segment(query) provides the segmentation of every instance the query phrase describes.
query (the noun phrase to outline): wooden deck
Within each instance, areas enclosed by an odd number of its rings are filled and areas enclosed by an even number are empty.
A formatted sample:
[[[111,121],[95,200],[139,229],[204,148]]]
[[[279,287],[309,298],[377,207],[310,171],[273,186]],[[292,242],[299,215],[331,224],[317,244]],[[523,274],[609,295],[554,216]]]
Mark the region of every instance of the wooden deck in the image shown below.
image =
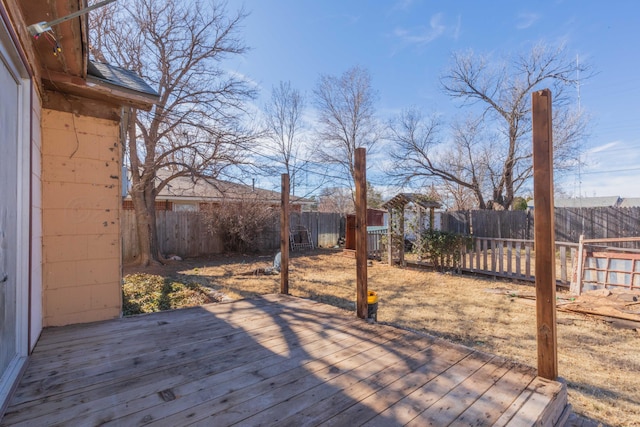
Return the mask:
[[[444,425],[503,426],[562,425],[567,416],[566,386],[536,377],[534,371],[501,358],[425,335],[362,321],[330,306],[288,296],[272,295],[261,298],[173,311],[97,323],[45,329],[0,425],[143,425],[182,426],[273,425],[284,426],[323,425],[346,426]]]

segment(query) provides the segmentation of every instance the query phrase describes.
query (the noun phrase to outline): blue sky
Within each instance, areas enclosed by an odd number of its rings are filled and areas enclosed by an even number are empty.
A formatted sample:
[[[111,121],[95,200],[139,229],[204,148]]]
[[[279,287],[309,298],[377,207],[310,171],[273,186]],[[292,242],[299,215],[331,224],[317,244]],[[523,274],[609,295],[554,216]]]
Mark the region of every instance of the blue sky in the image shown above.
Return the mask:
[[[635,0],[589,1],[469,1],[401,0],[394,1],[230,0],[227,7],[234,9],[243,5],[250,15],[244,22],[242,34],[251,51],[232,64],[233,69],[255,82],[262,93],[255,105],[263,105],[270,95],[272,87],[282,80],[310,96],[320,74],[340,74],[355,64],[367,68],[380,95],[377,110],[382,121],[414,104],[428,112],[436,111],[446,116],[456,114],[456,105],[439,89],[439,77],[446,67],[452,52],[469,50],[497,55],[525,52],[537,42],[566,43],[569,52],[592,65],[595,75],[580,85],[580,105],[591,117],[591,133],[584,146],[584,159],[587,164],[580,172],[566,177],[561,184],[563,191],[572,195],[640,197],[640,138],[640,2]]]

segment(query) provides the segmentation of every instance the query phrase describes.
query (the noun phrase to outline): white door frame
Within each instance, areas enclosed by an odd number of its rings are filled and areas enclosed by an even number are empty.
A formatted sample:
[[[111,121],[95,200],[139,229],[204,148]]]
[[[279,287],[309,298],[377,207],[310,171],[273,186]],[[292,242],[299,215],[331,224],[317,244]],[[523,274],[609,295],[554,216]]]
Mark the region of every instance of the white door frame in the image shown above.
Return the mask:
[[[18,113],[17,181],[18,192],[17,197],[17,236],[16,251],[17,255],[16,270],[16,346],[17,354],[11,362],[4,373],[0,373],[0,417],[15,384],[24,367],[28,354],[29,278],[29,267],[30,247],[29,243],[30,211],[31,207],[30,192],[31,160],[30,156],[31,120],[31,81],[26,68],[11,37],[4,20],[0,18],[0,59],[19,83]]]

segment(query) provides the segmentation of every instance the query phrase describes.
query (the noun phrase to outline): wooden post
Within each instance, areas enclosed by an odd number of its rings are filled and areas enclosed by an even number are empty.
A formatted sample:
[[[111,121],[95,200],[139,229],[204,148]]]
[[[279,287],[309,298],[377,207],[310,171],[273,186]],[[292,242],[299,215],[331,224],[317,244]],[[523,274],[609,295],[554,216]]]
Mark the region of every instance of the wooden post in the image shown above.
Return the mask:
[[[552,96],[549,88],[532,93],[533,145],[534,188],[534,218],[535,266],[537,333],[538,376],[555,381],[558,375],[557,349],[556,312],[555,240],[554,221],[553,180],[553,150],[552,127]]]
[[[289,294],[289,217],[290,213],[289,204],[289,190],[290,192],[289,178],[289,174],[281,174],[281,210],[280,225],[281,229],[280,238],[281,266],[281,282],[280,293],[285,294]]]
[[[367,286],[367,226],[366,222],[367,214],[366,191],[366,148],[357,148],[355,152],[354,167],[355,165],[355,198],[356,220],[356,252],[357,298],[357,316],[363,319],[367,319],[368,310],[367,295],[368,291]]]

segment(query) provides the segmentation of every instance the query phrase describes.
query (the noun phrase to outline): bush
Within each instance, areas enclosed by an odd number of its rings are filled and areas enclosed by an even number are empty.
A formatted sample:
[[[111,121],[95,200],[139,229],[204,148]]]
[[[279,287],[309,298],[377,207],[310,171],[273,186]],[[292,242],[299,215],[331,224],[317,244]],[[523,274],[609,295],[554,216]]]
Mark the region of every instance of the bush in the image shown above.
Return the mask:
[[[456,270],[460,268],[461,251],[465,248],[469,248],[472,243],[471,237],[461,235],[449,232],[434,230],[425,230],[421,236],[421,251],[420,255],[425,258],[433,264],[434,268],[440,271],[451,270]]]
[[[274,225],[278,220],[279,210],[263,200],[253,197],[245,196],[242,200],[222,203],[203,211],[204,220],[210,230],[222,237],[225,251],[245,253],[250,252],[256,252],[261,235],[266,229]]]

